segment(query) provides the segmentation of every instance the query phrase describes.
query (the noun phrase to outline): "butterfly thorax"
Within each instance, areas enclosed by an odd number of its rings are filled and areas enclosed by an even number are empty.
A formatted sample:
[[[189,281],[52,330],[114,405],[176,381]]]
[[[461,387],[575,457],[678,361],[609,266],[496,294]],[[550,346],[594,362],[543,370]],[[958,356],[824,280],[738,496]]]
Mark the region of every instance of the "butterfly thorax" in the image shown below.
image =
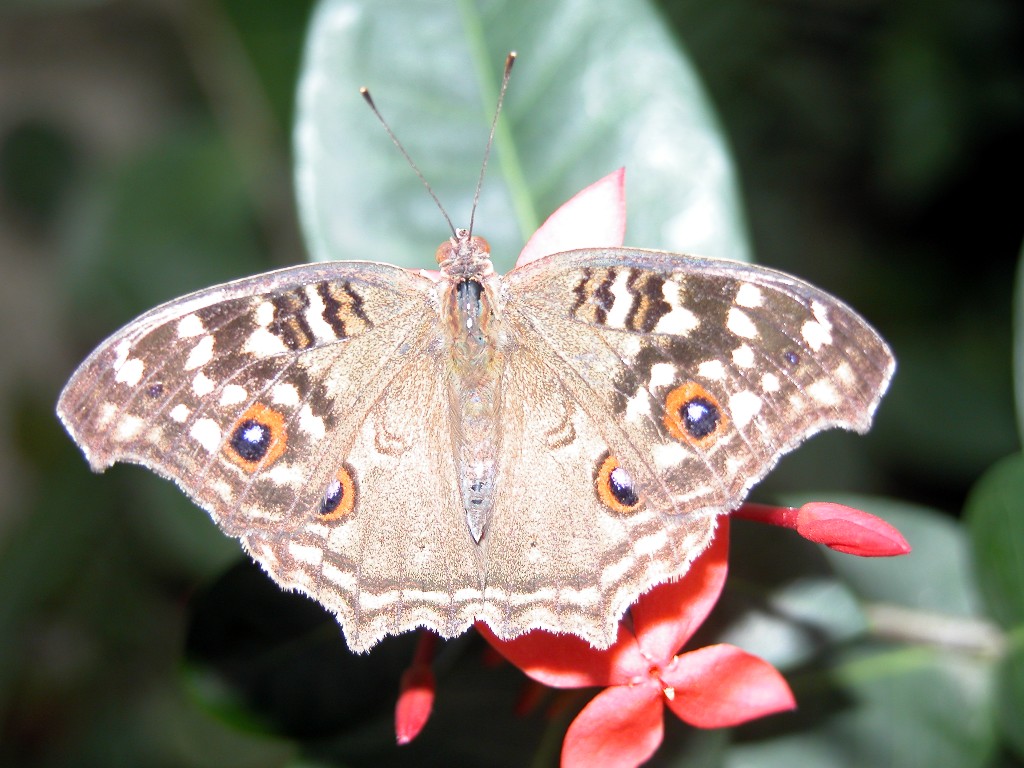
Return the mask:
[[[449,402],[452,412],[451,435],[461,497],[469,529],[477,543],[482,540],[489,520],[494,498],[500,440],[501,379],[503,367],[501,321],[497,306],[494,285],[497,279],[490,261],[488,245],[482,238],[470,238],[465,230],[458,230],[458,237],[439,247],[437,256],[446,284],[443,306],[445,334],[450,348]]]

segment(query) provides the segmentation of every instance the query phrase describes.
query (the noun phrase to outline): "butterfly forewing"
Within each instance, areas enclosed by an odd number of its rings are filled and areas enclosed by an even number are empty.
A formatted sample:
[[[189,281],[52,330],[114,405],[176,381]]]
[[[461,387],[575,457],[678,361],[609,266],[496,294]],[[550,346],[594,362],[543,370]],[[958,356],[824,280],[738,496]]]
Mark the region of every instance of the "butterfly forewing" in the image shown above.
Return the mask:
[[[558,253],[510,273],[505,279],[509,314],[520,317],[524,346],[541,347],[561,366],[560,377],[581,406],[606,415],[603,430],[609,446],[650,503],[666,513],[693,515],[722,512],[739,505],[750,486],[763,476],[783,454],[813,433],[832,426],[865,431],[893,373],[894,361],[885,343],[857,314],[830,295],[778,271],[741,263],[627,249],[602,249]]]
[[[140,463],[174,480],[234,536],[261,524],[293,529],[318,502],[335,468],[326,457],[344,454],[363,418],[389,380],[389,369],[426,344],[433,325],[430,307],[432,282],[394,266],[352,263],[291,268],[208,289],[158,307],[114,334],[80,366],[61,394],[57,413],[98,471],[119,460]]]

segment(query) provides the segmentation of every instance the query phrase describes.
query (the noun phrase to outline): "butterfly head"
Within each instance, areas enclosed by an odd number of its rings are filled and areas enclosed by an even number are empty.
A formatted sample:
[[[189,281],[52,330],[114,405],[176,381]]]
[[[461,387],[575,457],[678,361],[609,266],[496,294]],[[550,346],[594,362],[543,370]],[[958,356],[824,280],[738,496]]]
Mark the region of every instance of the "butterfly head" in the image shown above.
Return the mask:
[[[490,246],[483,237],[472,235],[466,229],[457,229],[454,236],[439,246],[436,252],[436,259],[443,273],[449,276],[462,278],[475,277],[485,277],[493,273],[493,266],[490,260]]]

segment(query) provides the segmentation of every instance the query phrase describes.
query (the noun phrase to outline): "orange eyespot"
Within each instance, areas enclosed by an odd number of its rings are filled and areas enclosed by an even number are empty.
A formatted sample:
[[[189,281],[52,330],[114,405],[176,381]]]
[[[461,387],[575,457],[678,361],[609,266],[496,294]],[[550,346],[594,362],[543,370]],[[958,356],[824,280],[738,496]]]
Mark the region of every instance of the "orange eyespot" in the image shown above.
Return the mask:
[[[697,382],[688,381],[670,391],[665,400],[664,425],[671,435],[699,448],[709,448],[720,436],[728,422],[728,417],[715,396]]]
[[[283,455],[287,442],[284,414],[259,403],[253,403],[233,426],[229,437],[224,446],[224,452],[232,462],[248,473],[271,466]]]
[[[617,459],[613,456],[607,454],[599,461],[595,475],[595,488],[598,498],[604,506],[619,514],[631,514],[642,507],[643,502],[630,475],[620,467]]]
[[[327,488],[318,510],[318,516],[321,521],[332,521],[345,517],[353,511],[357,498],[357,489],[355,480],[350,470],[346,465],[342,465]]]

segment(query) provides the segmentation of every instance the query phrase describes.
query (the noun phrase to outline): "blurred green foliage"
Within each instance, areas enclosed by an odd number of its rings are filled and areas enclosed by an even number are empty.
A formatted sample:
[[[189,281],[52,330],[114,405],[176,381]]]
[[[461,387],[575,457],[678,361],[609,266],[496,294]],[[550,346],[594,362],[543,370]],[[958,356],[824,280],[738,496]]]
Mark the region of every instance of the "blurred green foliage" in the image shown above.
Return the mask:
[[[93,476],[52,415],[60,385],[97,342],[138,313],[185,292],[305,258],[293,188],[290,134],[312,0],[116,2],[101,0],[7,0],[0,13],[0,485],[0,765],[306,766],[344,764],[552,764],[566,725],[587,696],[560,693],[526,716],[514,715],[523,677],[509,667],[487,666],[483,645],[470,634],[443,645],[435,667],[439,681],[437,711],[421,738],[401,751],[393,746],[392,709],[399,676],[411,658],[413,637],[394,638],[362,658],[348,654],[334,621],[306,599],[281,593],[174,486],[132,466]],[[723,734],[694,732],[671,719],[655,765],[1007,766],[1024,764],[1024,608],[1024,476],[1014,399],[1024,403],[1024,314],[1011,312],[1022,237],[1020,199],[1012,192],[1024,169],[1024,7],[1014,0],[919,0],[771,3],[754,0],[660,0],[657,45],[678,41],[698,71],[737,171],[751,252],[758,261],[796,273],[841,296],[871,319],[895,347],[900,369],[869,437],[825,434],[788,458],[754,494],[764,500],[814,497],[851,503],[897,524],[915,548],[907,558],[879,563],[827,553],[786,533],[736,524],[732,571],[725,599],[699,640],[728,639],[777,663],[793,684],[801,710]],[[430,0],[418,24],[381,26],[430,81],[431,62],[466,48],[494,74],[505,52],[496,42],[530,34],[548,14],[573,20],[559,41],[528,37],[514,45],[566,51],[539,74],[523,56],[516,78],[558,83],[574,53],[622,44],[637,32],[625,21],[610,39],[601,23],[605,4],[527,2],[506,16],[499,2]],[[550,126],[563,123],[559,95],[546,105],[539,84],[526,108],[510,106],[508,143],[532,141],[535,176],[569,151],[574,167],[586,167],[580,148],[551,146]],[[488,105],[472,113],[429,112],[394,129],[425,149],[484,124]],[[410,173],[388,216],[415,219],[420,191]],[[635,103],[647,107],[658,86],[618,70]],[[465,23],[442,28],[459,46],[430,48],[439,18],[455,10]],[[557,204],[553,173],[526,181],[544,207]],[[353,194],[383,195],[372,179],[348,179]],[[389,49],[348,51],[353,61],[387,61]],[[631,200],[643,200],[644,176],[630,169]],[[473,132],[465,156],[475,165],[480,142]],[[463,184],[440,167],[431,182]],[[402,81],[398,72],[381,72],[378,82]],[[501,159],[490,170],[500,188]]]

